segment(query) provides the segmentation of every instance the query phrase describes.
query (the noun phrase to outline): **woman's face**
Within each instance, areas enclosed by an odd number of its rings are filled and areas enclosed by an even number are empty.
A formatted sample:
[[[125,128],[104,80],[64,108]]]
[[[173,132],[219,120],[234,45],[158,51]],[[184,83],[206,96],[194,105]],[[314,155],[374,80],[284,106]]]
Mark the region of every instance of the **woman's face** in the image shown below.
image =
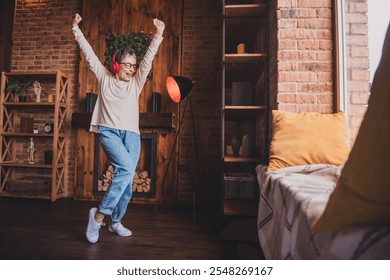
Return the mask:
[[[120,64],[120,70],[118,74],[118,78],[123,81],[127,81],[128,82],[133,77],[136,72],[137,68],[136,63],[136,57],[132,56],[125,56],[125,57]]]

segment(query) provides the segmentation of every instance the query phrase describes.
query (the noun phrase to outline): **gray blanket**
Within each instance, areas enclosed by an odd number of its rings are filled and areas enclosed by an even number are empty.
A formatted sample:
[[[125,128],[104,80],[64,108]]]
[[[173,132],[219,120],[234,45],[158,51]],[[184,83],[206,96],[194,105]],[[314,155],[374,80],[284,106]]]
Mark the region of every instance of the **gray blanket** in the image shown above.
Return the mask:
[[[266,259],[390,259],[390,227],[367,227],[357,226],[338,231],[312,233],[311,227],[323,212],[330,195],[336,184],[343,166],[338,166],[319,164],[288,167],[268,173],[266,171],[266,166],[260,165],[256,168],[258,181],[260,186],[260,199],[258,213],[258,235],[261,246]]]

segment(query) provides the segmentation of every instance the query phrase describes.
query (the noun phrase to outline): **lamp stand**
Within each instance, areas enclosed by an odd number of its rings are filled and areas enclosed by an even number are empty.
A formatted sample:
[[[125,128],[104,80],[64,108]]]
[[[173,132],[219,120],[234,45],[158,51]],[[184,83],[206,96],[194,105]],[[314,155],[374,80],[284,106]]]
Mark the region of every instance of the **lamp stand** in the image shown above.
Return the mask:
[[[199,159],[198,149],[196,137],[196,134],[194,118],[192,102],[191,95],[186,96],[186,100],[182,114],[179,121],[179,127],[177,131],[175,139],[170,155],[161,186],[160,194],[157,200],[155,208],[155,213],[158,207],[160,198],[163,193],[165,193],[164,189],[164,185],[168,172],[171,161],[174,153],[178,138],[180,134],[181,128],[187,108],[188,104],[189,104],[190,115],[192,134],[191,140],[192,150],[193,153],[195,147],[196,161],[197,169],[199,181],[199,186],[201,190],[202,183],[200,170]],[[196,197],[197,189],[193,182],[193,218],[194,224],[196,219]],[[194,173],[194,168],[192,171],[191,181],[195,178]]]

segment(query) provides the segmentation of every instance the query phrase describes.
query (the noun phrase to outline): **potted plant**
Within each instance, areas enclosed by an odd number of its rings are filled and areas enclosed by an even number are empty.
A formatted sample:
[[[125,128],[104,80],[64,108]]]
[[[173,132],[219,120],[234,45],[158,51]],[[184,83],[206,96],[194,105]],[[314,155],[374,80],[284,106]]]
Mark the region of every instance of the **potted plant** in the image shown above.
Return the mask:
[[[105,66],[111,71],[112,58],[115,53],[122,49],[127,48],[132,48],[137,56],[137,67],[142,60],[151,42],[151,38],[152,34],[146,34],[143,32],[130,32],[132,33],[116,35],[118,34],[111,34],[106,37],[106,42],[107,48],[105,52]]]
[[[32,81],[30,80],[26,81],[22,81],[18,80],[14,79],[16,80],[9,80],[7,84],[6,90],[9,91],[14,91],[15,94],[19,94],[18,95],[19,102],[26,102],[27,100],[27,98],[25,94],[25,90],[31,85]]]
[[[51,150],[45,150],[43,151],[44,155],[44,160],[45,164],[52,164],[53,155],[53,151]]]

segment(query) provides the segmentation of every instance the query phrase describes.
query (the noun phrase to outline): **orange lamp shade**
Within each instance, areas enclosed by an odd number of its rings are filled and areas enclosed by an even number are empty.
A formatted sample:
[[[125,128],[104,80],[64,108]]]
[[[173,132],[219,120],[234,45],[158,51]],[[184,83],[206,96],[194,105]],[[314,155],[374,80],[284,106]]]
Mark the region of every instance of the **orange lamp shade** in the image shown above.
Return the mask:
[[[188,96],[192,88],[193,84],[193,82],[189,79],[185,77],[181,76],[168,76],[166,80],[166,84],[167,90],[171,99],[175,102],[178,103],[183,99]]]

